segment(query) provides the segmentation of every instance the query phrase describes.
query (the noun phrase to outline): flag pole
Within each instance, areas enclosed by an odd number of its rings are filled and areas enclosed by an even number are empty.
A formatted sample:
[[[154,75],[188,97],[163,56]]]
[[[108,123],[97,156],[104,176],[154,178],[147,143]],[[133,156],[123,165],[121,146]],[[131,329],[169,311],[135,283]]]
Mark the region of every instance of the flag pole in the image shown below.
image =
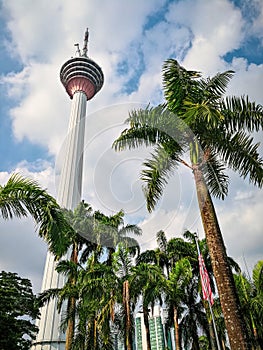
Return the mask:
[[[207,299],[211,315],[212,319],[213,327],[215,335],[216,341],[217,346],[218,350],[221,350],[221,346],[220,345],[217,331],[215,321],[214,314],[212,308],[212,307],[209,296]],[[200,249],[199,246],[197,234],[195,233],[194,235],[197,248],[198,253],[198,257],[202,256],[201,255]],[[202,284],[202,288],[203,286],[206,290],[205,291],[208,296],[207,286],[204,284]]]

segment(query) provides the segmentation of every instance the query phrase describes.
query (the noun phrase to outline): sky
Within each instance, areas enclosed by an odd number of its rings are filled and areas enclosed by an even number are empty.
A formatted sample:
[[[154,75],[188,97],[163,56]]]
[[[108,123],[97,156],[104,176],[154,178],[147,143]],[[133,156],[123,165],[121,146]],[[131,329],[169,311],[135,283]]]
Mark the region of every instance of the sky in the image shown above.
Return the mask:
[[[88,55],[101,66],[105,79],[102,89],[88,104],[86,124],[83,187],[83,199],[95,209],[109,215],[124,209],[126,223],[136,223],[142,228],[143,234],[139,239],[143,249],[155,248],[155,235],[160,230],[164,230],[168,238],[180,237],[186,229],[197,233],[201,239],[204,235],[197,206],[192,173],[186,168],[180,168],[173,174],[155,211],[151,215],[147,212],[139,178],[142,163],[150,150],[144,149],[116,153],[112,148],[112,143],[126,126],[124,122],[130,110],[163,103],[162,82],[162,65],[167,58],[175,58],[184,68],[200,71],[205,78],[230,69],[236,71],[227,91],[228,95],[246,95],[258,103],[263,104],[263,2],[259,0],[183,0],[179,1],[157,0],[74,0],[54,0],[50,2],[43,0],[0,0],[0,184],[4,185],[12,173],[16,172],[36,180],[53,195],[57,195],[58,173],[62,162],[68,129],[71,102],[59,79],[61,65],[76,54],[76,42],[82,47],[85,30],[89,28]],[[230,172],[229,196],[223,201],[215,200],[215,206],[228,254],[238,262],[242,269],[250,273],[257,261],[263,258],[263,195],[262,191]],[[34,293],[40,292],[47,246],[39,237],[31,219],[0,220],[0,270],[15,272],[32,281]],[[254,135],[257,141],[262,141],[262,133]]]

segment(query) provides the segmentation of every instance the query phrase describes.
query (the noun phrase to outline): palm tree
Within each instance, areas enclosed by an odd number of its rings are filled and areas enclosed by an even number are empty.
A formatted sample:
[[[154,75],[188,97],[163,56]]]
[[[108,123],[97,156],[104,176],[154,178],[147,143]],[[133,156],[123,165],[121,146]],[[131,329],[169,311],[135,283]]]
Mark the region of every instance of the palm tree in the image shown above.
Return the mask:
[[[155,107],[148,107],[144,110],[131,111],[127,120],[130,126],[125,129],[113,145],[116,150],[138,147],[142,145],[155,146],[152,157],[144,162],[145,168],[142,172],[142,180],[146,183],[144,190],[146,197],[148,211],[152,210],[161,196],[169,176],[175,168],[181,164],[186,165],[193,173],[200,212],[210,254],[214,274],[217,284],[231,347],[235,349],[250,349],[248,339],[235,288],[233,277],[227,259],[227,255],[211,195],[223,199],[227,195],[228,187],[228,177],[224,170],[228,167],[239,173],[244,178],[248,177],[250,182],[261,187],[263,183],[262,161],[258,152],[258,144],[255,144],[250,133],[262,129],[263,113],[262,106],[249,101],[247,97],[224,97],[228,82],[233,75],[232,71],[221,72],[211,78],[204,79],[199,72],[187,70],[180,66],[176,60],[170,59],[165,62],[163,69],[163,80],[166,103]],[[190,163],[183,156],[190,153]]]
[[[5,219],[11,219],[15,217],[21,218],[29,215],[33,218],[37,225],[36,227],[40,236],[46,240],[49,246],[50,251],[58,256],[62,256],[67,250],[71,235],[73,231],[67,220],[65,218],[62,210],[57,203],[55,199],[44,190],[40,186],[37,182],[26,178],[18,174],[13,174],[5,185],[0,187],[0,210],[1,216]]]
[[[175,336],[176,348],[180,349],[179,322],[179,318],[182,301],[182,296],[185,291],[185,287],[188,282],[193,270],[193,273],[198,274],[198,269],[194,269],[194,265],[198,266],[196,252],[196,245],[188,242],[183,239],[178,237],[167,240],[165,233],[162,230],[157,232],[156,237],[158,248],[151,250],[146,250],[139,255],[137,259],[137,264],[141,263],[154,264],[160,266],[166,279],[166,283],[164,296],[165,302],[168,307],[169,318],[173,322],[168,322],[171,327],[174,326],[175,330]],[[193,234],[187,231],[188,232],[183,235],[194,236]]]
[[[142,235],[142,230],[137,225],[131,224],[124,225],[124,211],[121,210],[117,213],[111,216],[107,216],[99,211],[94,212],[95,224],[95,232],[97,235],[100,244],[105,247],[108,253],[107,262],[108,266],[112,264],[112,255],[115,251],[119,243],[124,243],[128,247],[136,252],[139,248],[137,240],[129,235],[131,234],[138,235]]]
[[[141,296],[142,298],[142,309],[145,328],[146,334],[147,350],[151,350],[150,334],[149,319],[149,311],[148,309],[150,305],[153,311],[154,304],[158,301],[161,302],[161,297],[165,287],[165,277],[160,267],[158,266],[145,263],[141,263],[136,266],[132,268],[132,275],[130,279],[130,284],[132,287],[132,293],[138,297]]]
[[[134,251],[133,247],[127,247],[124,242],[119,243],[116,251],[113,255],[113,268],[118,278],[118,283],[119,281],[117,288],[123,293],[118,293],[121,297],[118,304],[122,305],[118,313],[119,319],[122,318],[122,322],[118,322],[122,325],[123,332],[124,346],[126,350],[132,350],[133,338],[133,310],[135,307],[136,301],[131,294],[130,287],[130,280],[133,264],[134,259],[136,255],[140,251]]]
[[[186,287],[189,283],[192,277],[192,268],[190,263],[187,258],[183,258],[175,263],[174,267],[172,269],[166,282],[165,295],[165,301],[168,306],[171,310],[173,316],[173,320],[175,332],[175,337],[176,349],[179,350],[181,349],[180,343],[179,326],[179,307],[182,303],[183,298],[186,291]]]
[[[58,298],[58,308],[60,312],[64,302],[68,301],[68,307],[63,319],[61,326],[63,330],[69,330],[70,336],[66,344],[68,349],[90,349],[97,350],[102,349],[109,350],[113,350],[113,346],[111,325],[114,317],[113,309],[116,301],[116,293],[112,293],[117,282],[116,277],[111,268],[105,264],[95,261],[91,256],[85,268],[71,261],[60,261],[57,266],[57,271],[64,274],[68,277],[67,281],[63,287],[59,289],[52,289],[42,292],[39,299],[43,302],[47,302],[52,298]],[[72,283],[72,276],[75,276],[75,284]],[[71,328],[72,324],[74,332],[71,335]],[[75,302],[72,308],[72,301]],[[77,323],[74,322],[77,318]]]
[[[82,345],[84,345],[84,349],[90,349],[97,350],[101,349],[108,350],[113,350],[113,344],[111,324],[114,320],[114,306],[116,302],[116,293],[114,293],[117,282],[116,276],[113,271],[112,267],[100,262],[96,262],[92,259],[89,259],[88,264],[79,277],[79,303],[77,308],[78,320],[77,332],[73,344],[73,349],[80,349],[80,340],[82,340]]]
[[[74,231],[70,238],[70,245],[68,249],[70,253],[70,261],[61,261],[56,269],[60,273],[66,273],[68,278],[64,287],[68,286],[68,289],[73,290],[73,294],[68,295],[67,306],[67,318],[66,337],[65,350],[70,350],[72,346],[72,342],[74,338],[76,307],[76,298],[75,285],[76,287],[79,271],[78,267],[79,261],[79,254],[84,247],[83,255],[81,256],[80,260],[83,264],[87,255],[87,251],[90,251],[90,246],[94,246],[93,242],[87,241],[86,237],[92,240],[93,232],[92,224],[93,220],[93,214],[91,206],[83,201],[82,201],[74,211],[64,209],[64,213],[65,217],[71,225]],[[60,294],[63,294],[62,290]]]

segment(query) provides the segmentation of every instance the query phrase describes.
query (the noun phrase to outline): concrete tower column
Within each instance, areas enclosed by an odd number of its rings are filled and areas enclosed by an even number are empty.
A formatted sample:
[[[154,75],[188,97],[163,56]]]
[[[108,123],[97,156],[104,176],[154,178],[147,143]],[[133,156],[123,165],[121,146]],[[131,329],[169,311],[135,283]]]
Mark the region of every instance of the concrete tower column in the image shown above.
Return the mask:
[[[76,91],[73,96],[72,100],[70,122],[66,143],[65,152],[65,161],[61,172],[57,200],[61,206],[72,210],[81,202],[83,163],[84,137],[85,133],[85,126],[86,104],[87,98],[84,92],[80,91]]]
[[[60,73],[60,79],[72,101],[69,128],[66,142],[64,163],[61,172],[57,200],[61,206],[67,209],[74,210],[81,200],[82,192],[83,157],[84,145],[86,105],[86,104],[101,88],[104,81],[104,77],[101,68],[92,60],[87,55],[88,30],[85,32],[84,46],[82,52],[78,49],[77,56],[67,61],[62,67]],[[41,316],[37,323],[39,331],[36,341],[32,345],[32,350],[65,350],[65,334],[60,331],[61,315],[58,313],[55,300],[52,300],[41,309]],[[64,278],[55,271],[56,263],[52,254],[48,251],[47,255],[42,286],[42,291],[52,288],[61,288],[64,283]]]

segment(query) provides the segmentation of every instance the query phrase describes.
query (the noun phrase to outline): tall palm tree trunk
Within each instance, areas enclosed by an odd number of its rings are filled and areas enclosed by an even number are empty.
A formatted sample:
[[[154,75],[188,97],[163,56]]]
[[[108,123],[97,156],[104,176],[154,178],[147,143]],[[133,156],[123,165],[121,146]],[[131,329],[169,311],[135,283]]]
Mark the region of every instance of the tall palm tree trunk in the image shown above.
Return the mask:
[[[251,349],[248,338],[244,320],[241,311],[232,273],[228,264],[226,250],[213,204],[202,173],[198,166],[193,165],[193,170],[197,194],[198,202],[204,229],[206,236],[207,245],[209,250],[213,271],[217,285],[221,305],[224,316],[226,328],[227,329],[230,345],[232,350],[247,350]]]
[[[125,345],[125,349],[130,350],[132,350],[132,337],[131,333],[132,331],[131,327],[130,310],[130,305],[129,286],[129,281],[127,280],[126,279],[123,283],[123,304],[125,312],[125,339],[124,343]]]
[[[69,303],[69,312],[72,314],[72,318],[68,321],[66,333],[66,335],[65,350],[71,350],[73,340],[74,336],[75,322],[75,315],[74,315],[71,313],[75,313],[75,305],[76,303],[75,298],[70,298]]]
[[[148,307],[143,306],[143,315],[145,328],[146,336],[147,350],[151,350],[150,335],[149,319],[148,316]]]
[[[181,348],[180,343],[179,330],[178,315],[177,308],[175,307],[173,308],[174,320],[175,336],[175,338],[176,350],[180,350]]]
[[[68,312],[70,317],[68,321],[66,333],[66,337],[65,350],[71,350],[75,329],[75,322],[76,304],[76,300],[74,297],[70,297],[69,301],[68,302]],[[78,246],[75,242],[73,245],[71,257],[71,261],[77,264],[78,262]],[[70,281],[72,286],[76,284],[76,280],[73,276]]]

